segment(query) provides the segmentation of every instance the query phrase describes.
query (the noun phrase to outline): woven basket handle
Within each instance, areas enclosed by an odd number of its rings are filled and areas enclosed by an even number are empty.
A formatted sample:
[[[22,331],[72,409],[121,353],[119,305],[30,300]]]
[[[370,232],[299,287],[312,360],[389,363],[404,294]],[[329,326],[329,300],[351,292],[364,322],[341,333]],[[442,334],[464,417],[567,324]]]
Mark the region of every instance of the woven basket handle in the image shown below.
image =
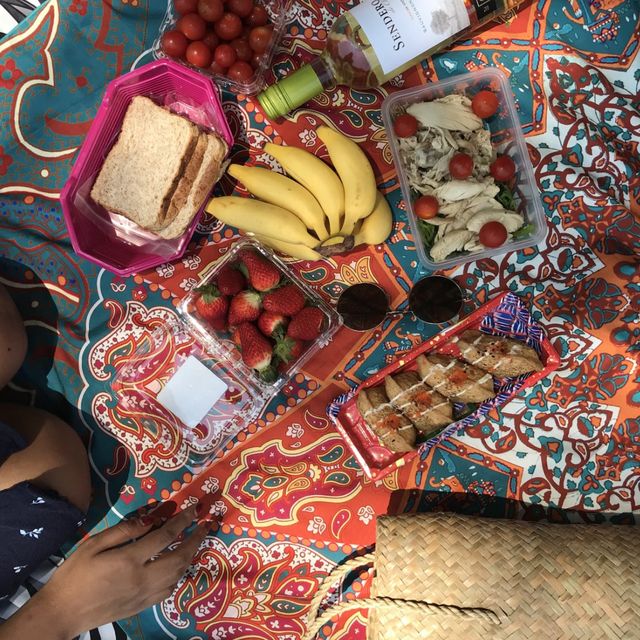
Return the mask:
[[[491,610],[480,608],[463,608],[451,605],[430,603],[422,601],[408,600],[381,596],[340,603],[328,609],[318,617],[317,615],[322,602],[331,589],[332,585],[342,580],[352,571],[357,568],[374,562],[375,556],[373,552],[362,556],[355,557],[336,567],[325,579],[319,587],[311,603],[307,617],[308,629],[302,640],[313,640],[322,627],[340,614],[357,609],[372,608],[382,609],[386,608],[403,609],[409,613],[430,615],[437,614],[453,615],[460,618],[480,620],[494,624],[501,625],[501,617]]]

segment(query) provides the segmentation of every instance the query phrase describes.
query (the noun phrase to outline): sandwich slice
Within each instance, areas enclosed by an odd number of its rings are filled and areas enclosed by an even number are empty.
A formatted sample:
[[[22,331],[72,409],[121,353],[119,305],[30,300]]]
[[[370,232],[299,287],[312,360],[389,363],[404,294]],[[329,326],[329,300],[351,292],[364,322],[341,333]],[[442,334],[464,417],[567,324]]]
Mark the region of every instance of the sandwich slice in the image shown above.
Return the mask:
[[[493,389],[493,379],[490,374],[474,366],[451,357],[437,354],[429,354],[428,356],[420,355],[416,360],[418,373],[423,382],[444,396],[458,402],[471,403],[478,403],[492,398],[496,395]]]
[[[445,426],[449,425],[452,421],[453,408],[450,402],[437,391],[426,386],[421,380],[417,373],[410,371],[405,371],[397,374],[386,376],[384,382],[387,395],[390,403],[407,417],[424,436],[431,436],[436,434]]]
[[[525,344],[507,337],[491,335],[475,330],[466,330],[457,339],[457,344],[464,359],[471,364],[490,373],[498,378],[517,376],[535,371],[541,371],[543,366],[535,350]]]
[[[108,210],[121,214],[145,229],[154,231],[163,227],[168,208],[198,141],[199,131],[196,126],[187,120],[157,105],[147,97],[137,95],[132,100],[126,112],[118,139],[107,155],[91,191],[91,196],[94,201]]]
[[[200,133],[200,137],[204,139],[204,148],[195,175],[190,179],[185,175],[187,179],[184,186],[187,190],[187,198],[181,203],[174,198],[169,209],[169,216],[171,220],[168,225],[158,231],[158,235],[165,239],[172,239],[182,235],[193,219],[220,176],[222,165],[228,150],[226,142],[220,137],[214,133]]]
[[[383,387],[373,387],[360,390],[356,399],[356,405],[366,423],[378,437],[384,446],[393,451],[398,453],[413,451],[417,433],[414,426],[406,417],[389,403]]]

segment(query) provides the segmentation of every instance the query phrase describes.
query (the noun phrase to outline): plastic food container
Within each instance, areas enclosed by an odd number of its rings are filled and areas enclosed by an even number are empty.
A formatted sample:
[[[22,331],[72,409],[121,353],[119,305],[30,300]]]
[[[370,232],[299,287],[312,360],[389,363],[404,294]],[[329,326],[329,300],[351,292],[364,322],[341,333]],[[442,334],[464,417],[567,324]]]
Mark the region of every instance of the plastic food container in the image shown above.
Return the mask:
[[[545,218],[519,119],[508,80],[500,70],[488,68],[481,71],[463,74],[438,82],[397,92],[387,97],[382,105],[382,116],[407,209],[409,222],[415,239],[417,254],[423,265],[429,270],[449,269],[468,262],[534,246],[543,241],[546,235]],[[497,248],[488,248],[478,252],[453,255],[440,262],[433,261],[423,242],[412,203],[417,196],[411,191],[401,157],[398,141],[393,129],[393,122],[396,116],[404,112],[409,105],[419,102],[431,101],[455,93],[463,94],[471,97],[483,89],[490,89],[499,97],[499,111],[485,122],[491,133],[491,142],[496,152],[510,155],[515,162],[517,181],[513,190],[517,213],[524,217],[525,225],[532,224],[530,234],[525,238],[510,241]]]
[[[510,292],[504,292],[459,322],[409,351],[395,362],[382,369],[365,381],[356,389],[337,397],[327,408],[327,413],[347,443],[366,475],[374,480],[379,479],[418,457],[423,462],[432,448],[444,439],[460,430],[477,423],[493,408],[503,406],[518,393],[536,383],[559,367],[560,358],[541,328],[531,316],[519,297]],[[365,422],[357,408],[355,400],[360,389],[379,385],[388,374],[415,368],[414,361],[420,354],[434,352],[460,358],[459,348],[449,340],[467,329],[476,329],[489,334],[500,335],[518,340],[535,349],[543,365],[541,371],[510,378],[494,379],[495,398],[479,404],[476,410],[465,417],[447,426],[437,435],[421,444],[415,451],[403,454],[394,452],[383,446],[378,438]]]
[[[233,138],[224,115],[218,93],[211,80],[173,61],[164,60],[154,62],[117,78],[110,83],[87,136],[76,158],[74,166],[61,194],[61,205],[74,250],[83,257],[119,275],[125,276],[179,258],[184,252],[195,230],[205,205],[206,200],[183,235],[177,239],[167,240],[141,228],[123,216],[108,211],[93,201],[90,196],[92,186],[108,153],[118,137],[123,119],[131,99],[136,96],[143,95],[187,118],[203,129],[213,130],[225,140],[231,149]],[[141,173],[150,168],[140,167]]]
[[[213,73],[210,69],[196,67],[183,60],[177,61],[181,64],[202,74],[212,77],[219,86],[227,90],[246,95],[256,95],[265,85],[265,76],[271,65],[274,53],[282,38],[286,28],[289,9],[294,0],[255,0],[255,4],[263,5],[269,17],[269,23],[273,25],[273,32],[271,40],[260,64],[256,69],[252,81],[243,83],[232,80],[223,75]],[[166,55],[162,50],[160,42],[162,36],[165,32],[174,28],[179,16],[174,10],[173,0],[168,0],[166,13],[162,23],[158,37],[154,43],[152,51],[155,59],[167,59]]]
[[[215,281],[220,271],[224,266],[239,261],[238,253],[244,249],[250,248],[260,253],[277,267],[282,275],[282,281],[289,281],[303,291],[308,304],[318,307],[325,317],[323,331],[317,340],[306,345],[305,349],[297,359],[289,363],[273,382],[266,382],[260,378],[256,372],[243,363],[239,349],[233,342],[229,331],[217,331],[207,321],[200,318],[195,309],[195,301],[198,294],[194,290],[181,301],[178,310],[190,329],[209,350],[218,354],[256,388],[262,389],[262,396],[270,397],[283,387],[307,361],[328,344],[342,323],[342,317],[302,280],[272,251],[251,238],[245,238],[234,244],[232,249],[215,263],[213,267],[198,283],[197,287]]]

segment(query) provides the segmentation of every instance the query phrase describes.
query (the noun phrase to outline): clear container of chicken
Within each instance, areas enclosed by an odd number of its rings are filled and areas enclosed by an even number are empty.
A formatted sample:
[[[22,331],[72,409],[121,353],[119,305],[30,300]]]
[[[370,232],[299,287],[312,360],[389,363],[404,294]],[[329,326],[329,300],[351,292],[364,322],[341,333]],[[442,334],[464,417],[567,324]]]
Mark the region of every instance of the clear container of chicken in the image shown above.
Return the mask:
[[[449,269],[468,262],[534,246],[543,241],[546,234],[546,222],[521,126],[509,83],[501,70],[489,69],[460,75],[438,82],[397,92],[389,96],[383,103],[382,114],[405,202],[419,260],[429,270]]]

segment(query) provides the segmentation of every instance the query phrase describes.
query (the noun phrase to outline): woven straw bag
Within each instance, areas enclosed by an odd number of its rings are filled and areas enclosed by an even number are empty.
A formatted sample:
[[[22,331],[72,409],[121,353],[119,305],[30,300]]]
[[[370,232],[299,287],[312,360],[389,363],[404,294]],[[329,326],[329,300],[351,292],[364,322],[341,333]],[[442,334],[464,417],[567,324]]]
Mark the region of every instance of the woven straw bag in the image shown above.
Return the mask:
[[[333,617],[347,610],[369,608],[368,640],[543,640],[640,640],[640,528],[629,526],[538,523],[477,518],[437,513],[379,517],[375,553],[352,559],[337,568],[321,586],[312,603],[306,640],[311,640]],[[338,579],[358,567],[372,562],[376,573],[370,598],[338,604],[316,617],[322,601]]]

